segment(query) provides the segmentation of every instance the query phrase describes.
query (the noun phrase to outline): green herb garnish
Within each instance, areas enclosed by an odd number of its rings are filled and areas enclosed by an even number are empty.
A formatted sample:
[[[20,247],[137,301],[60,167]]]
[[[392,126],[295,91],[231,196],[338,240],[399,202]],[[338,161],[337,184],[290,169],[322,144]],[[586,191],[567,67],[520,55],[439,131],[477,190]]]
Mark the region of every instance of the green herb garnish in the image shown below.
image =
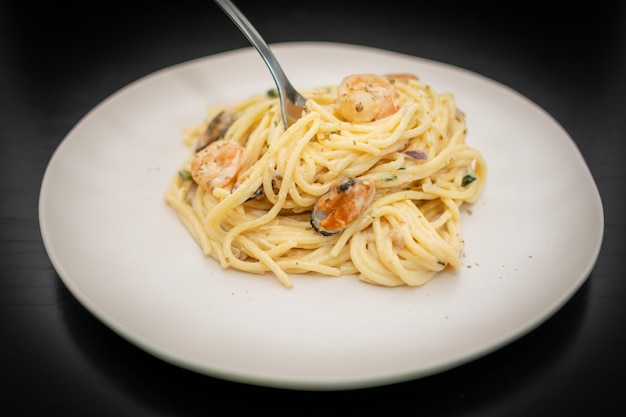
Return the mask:
[[[461,185],[464,186],[465,186],[471,183],[476,180],[476,177],[471,174],[468,174],[463,177]]]
[[[186,170],[179,170],[178,173],[181,178],[185,180],[189,180],[192,179],[192,176],[190,171]]]

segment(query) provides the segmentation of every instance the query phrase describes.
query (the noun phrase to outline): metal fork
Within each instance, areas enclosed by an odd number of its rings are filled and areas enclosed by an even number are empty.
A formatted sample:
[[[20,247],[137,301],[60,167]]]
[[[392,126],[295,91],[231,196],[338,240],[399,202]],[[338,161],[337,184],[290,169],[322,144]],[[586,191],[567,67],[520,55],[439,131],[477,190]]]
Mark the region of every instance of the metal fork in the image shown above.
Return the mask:
[[[271,73],[277,87],[280,99],[281,111],[283,122],[286,129],[300,118],[305,107],[306,98],[299,93],[293,86],[288,79],[275,56],[265,41],[254,27],[237,7],[229,0],[214,0],[230,18],[247,38],[257,50],[265,62]]]

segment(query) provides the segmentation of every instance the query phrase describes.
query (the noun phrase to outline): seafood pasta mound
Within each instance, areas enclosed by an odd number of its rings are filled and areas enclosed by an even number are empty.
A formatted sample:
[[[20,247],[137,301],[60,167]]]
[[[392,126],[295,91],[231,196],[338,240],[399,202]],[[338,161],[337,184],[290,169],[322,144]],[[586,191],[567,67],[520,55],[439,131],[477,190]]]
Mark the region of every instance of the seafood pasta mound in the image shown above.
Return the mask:
[[[221,266],[258,274],[273,273],[286,288],[293,286],[289,274],[309,273],[325,276],[355,275],[364,282],[384,286],[421,286],[445,268],[460,268],[464,242],[460,222],[460,206],[477,200],[485,184],[487,169],[481,153],[466,143],[467,129],[464,113],[458,109],[453,94],[439,94],[413,74],[354,74],[344,78],[340,84],[301,92],[307,98],[306,109],[300,118],[286,130],[282,122],[279,100],[274,90],[240,102],[209,107],[206,120],[184,130],[184,142],[190,149],[189,157],[173,177],[165,196],[205,255],[216,259]]]

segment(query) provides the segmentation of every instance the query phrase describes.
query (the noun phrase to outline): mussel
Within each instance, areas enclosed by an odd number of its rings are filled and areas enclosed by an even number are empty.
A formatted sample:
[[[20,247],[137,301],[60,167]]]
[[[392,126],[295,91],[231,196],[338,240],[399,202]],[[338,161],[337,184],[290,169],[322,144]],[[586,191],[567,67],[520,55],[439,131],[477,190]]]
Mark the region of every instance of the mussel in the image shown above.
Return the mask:
[[[368,180],[360,180],[351,178],[340,178],[331,183],[329,190],[318,199],[314,205],[310,217],[310,222],[313,228],[319,233],[326,236],[334,235],[341,232],[350,224],[360,217],[370,205],[374,197],[375,191],[375,187],[373,182]]]
[[[200,135],[196,144],[195,151],[197,152],[203,149],[216,140],[223,138],[227,130],[232,124],[236,118],[235,112],[229,109],[225,109],[216,115],[209,123],[206,130]]]

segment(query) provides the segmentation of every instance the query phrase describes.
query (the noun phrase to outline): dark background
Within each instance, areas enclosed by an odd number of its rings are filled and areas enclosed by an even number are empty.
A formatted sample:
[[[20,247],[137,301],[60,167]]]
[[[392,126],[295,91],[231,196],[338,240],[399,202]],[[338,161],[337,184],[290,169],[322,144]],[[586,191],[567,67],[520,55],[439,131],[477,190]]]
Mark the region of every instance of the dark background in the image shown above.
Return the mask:
[[[626,188],[625,150],[626,92],[626,14],[623,2],[592,2],[579,7],[523,2],[487,6],[473,2],[352,2],[238,1],[239,6],[269,43],[289,41],[329,41],[366,45],[436,60],[473,71],[513,88],[540,105],[562,125],[578,145],[598,185],[605,211],[605,237],[598,261],[588,280],[560,311],[528,335],[481,359],[433,376],[385,387],[339,392],[309,392],[271,389],[224,381],[184,370],[159,360],[122,339],[86,311],[69,292],[52,267],[41,241],[37,208],[41,180],[52,153],[74,125],[97,104],[127,84],[164,67],[250,44],[213,2],[63,2],[32,3],[12,0],[0,2],[0,411],[3,415],[162,416],[225,415],[317,416],[370,414],[440,416],[609,416],[624,412],[626,335],[623,322],[626,313],[624,192]]]

